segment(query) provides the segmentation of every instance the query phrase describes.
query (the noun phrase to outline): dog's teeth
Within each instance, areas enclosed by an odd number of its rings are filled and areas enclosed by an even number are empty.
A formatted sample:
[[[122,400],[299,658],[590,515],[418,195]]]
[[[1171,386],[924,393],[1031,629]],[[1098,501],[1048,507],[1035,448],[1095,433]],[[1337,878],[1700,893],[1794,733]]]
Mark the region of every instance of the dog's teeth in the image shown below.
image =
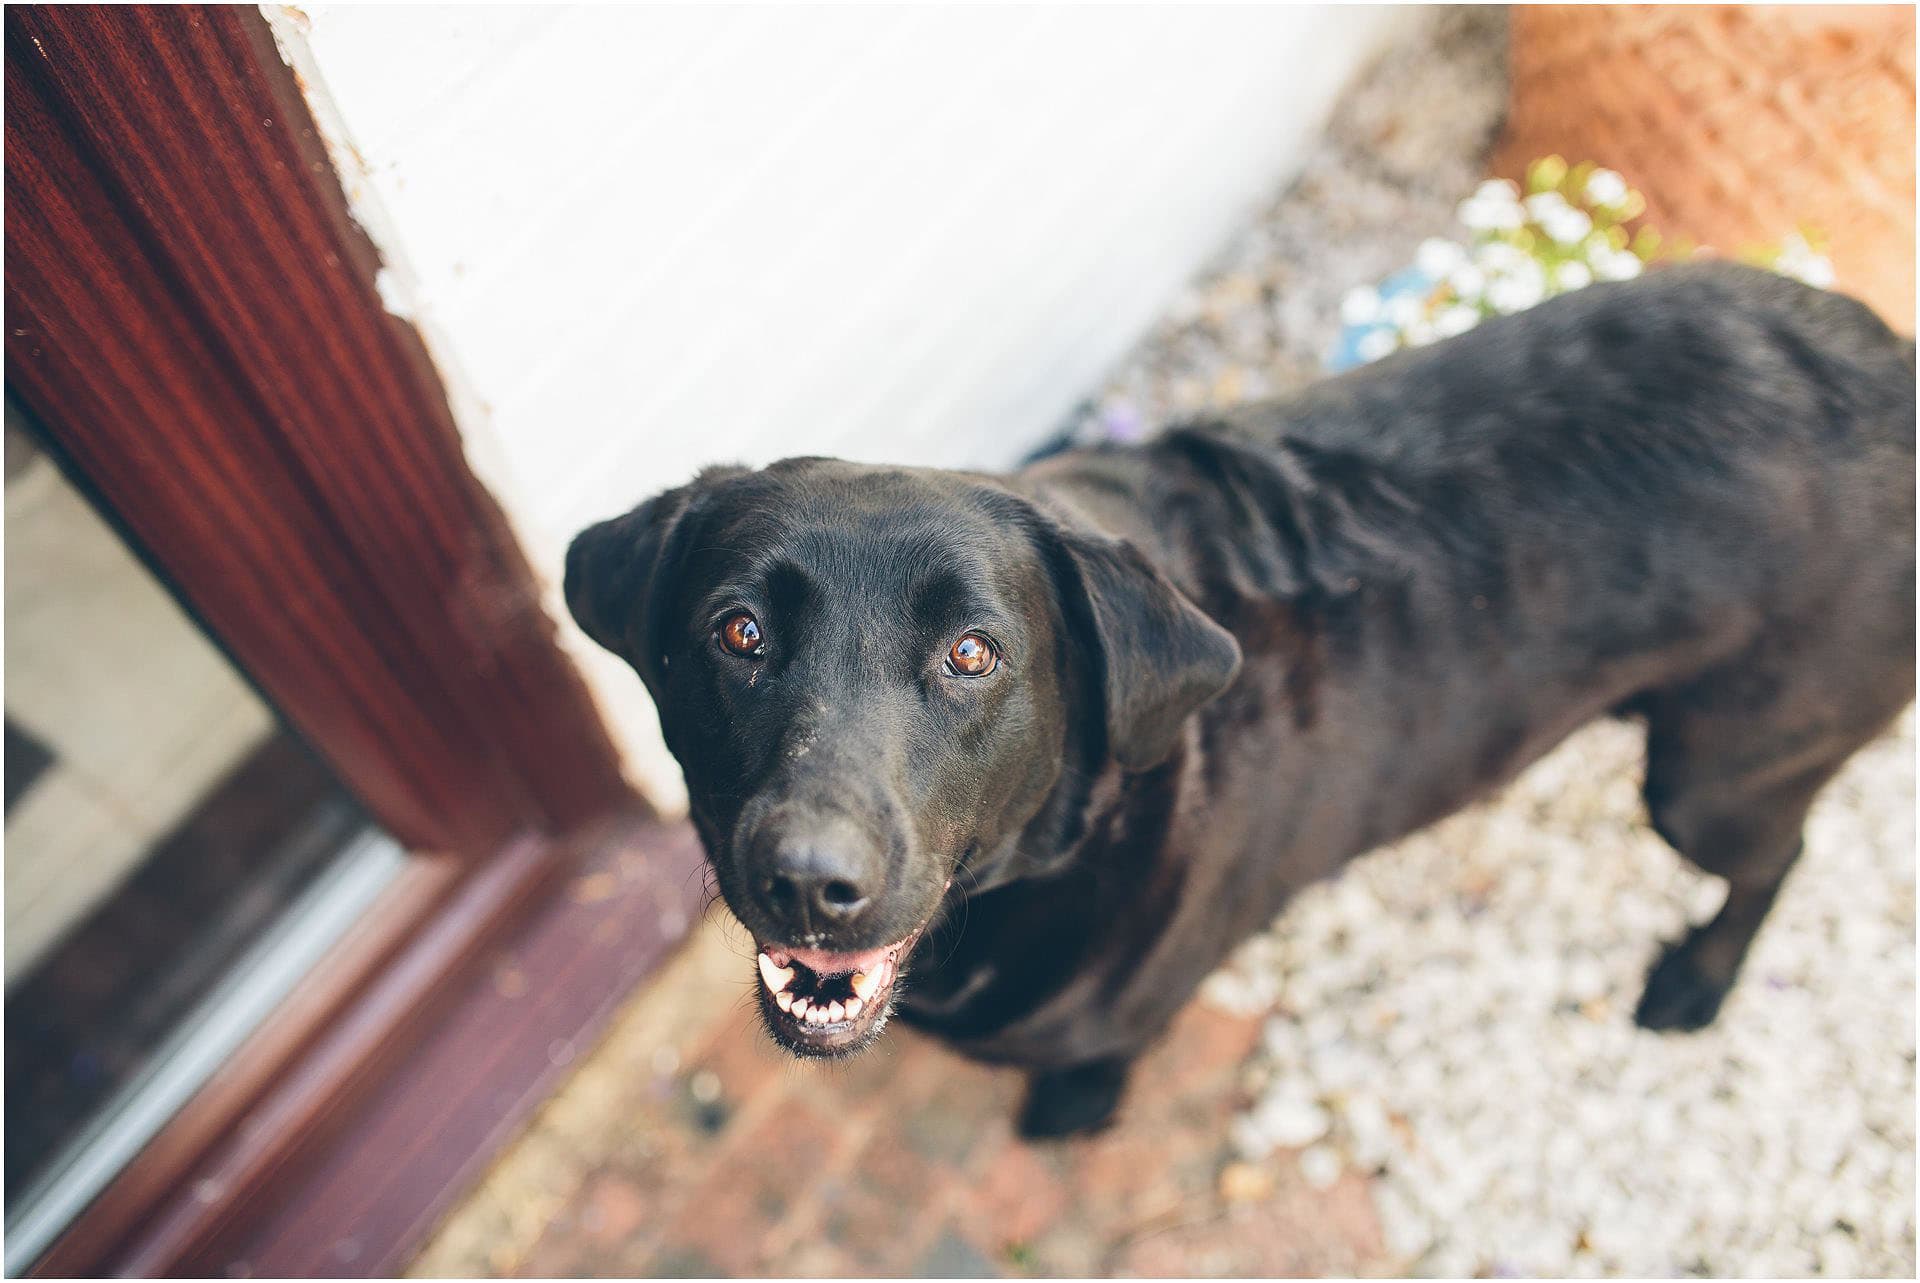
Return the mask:
[[[792,1001],[791,1014],[797,1018],[805,1019],[809,1006],[809,1000],[805,998],[800,998]]]
[[[790,993],[782,991],[775,994],[775,1001],[782,1011],[790,1011],[794,1005],[794,998]]]
[[[838,1023],[845,1019],[846,1013],[843,1003],[835,1000],[827,1009],[829,1022]]]
[[[824,1025],[828,1020],[827,1012],[819,1006],[814,1006],[809,1009],[806,1018],[809,1023]]]
[[[777,994],[784,990],[793,978],[795,973],[793,969],[778,967],[765,952],[758,954],[758,966],[764,982],[769,990]]]
[[[845,1003],[845,1013],[848,1018],[858,1018],[865,1005],[860,997],[852,997]]]
[[[880,983],[880,971],[870,974],[856,972],[851,976],[850,985],[858,1000],[865,1001],[871,1000]]]

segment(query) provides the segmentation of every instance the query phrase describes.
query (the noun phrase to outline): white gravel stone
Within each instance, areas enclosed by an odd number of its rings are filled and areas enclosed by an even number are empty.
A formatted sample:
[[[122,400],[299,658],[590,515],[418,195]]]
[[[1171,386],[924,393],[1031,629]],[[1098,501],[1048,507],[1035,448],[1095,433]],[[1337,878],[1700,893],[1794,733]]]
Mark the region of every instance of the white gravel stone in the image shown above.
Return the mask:
[[[1328,1145],[1314,1145],[1300,1153],[1299,1164],[1303,1177],[1311,1187],[1320,1190],[1328,1189],[1338,1181],[1344,1168],[1344,1163],[1338,1150]]]
[[[1298,1148],[1311,1144],[1326,1135],[1331,1125],[1331,1116],[1325,1107],[1293,1088],[1284,1085],[1270,1089],[1249,1114],[1262,1138],[1269,1142],[1271,1148]]]
[[[1704,881],[1645,828],[1634,792],[1599,787],[1602,780],[1638,778],[1643,737],[1629,725],[1603,722],[1578,734],[1496,800],[1358,862],[1341,879],[1364,883],[1366,896],[1315,886],[1276,925],[1274,935],[1340,942],[1340,956],[1265,948],[1260,965],[1279,969],[1286,1002],[1311,989],[1318,1009],[1272,1017],[1259,1053],[1282,1083],[1317,1082],[1331,1108],[1326,1148],[1374,1179],[1377,1209],[1391,1248],[1419,1273],[1907,1276],[1914,1274],[1914,715],[1910,709],[1890,734],[1861,752],[1816,807],[1804,856],[1756,943],[1741,982],[1713,1027],[1694,1036],[1652,1035],[1633,1026],[1630,1013],[1661,935],[1618,921],[1610,908],[1636,880],[1648,896],[1686,905]],[[1499,851],[1510,864],[1486,893],[1486,937],[1460,915],[1485,875],[1470,858]],[[1446,969],[1446,1002],[1432,998],[1431,978]],[[1353,906],[1372,902],[1374,922],[1354,918]],[[1539,830],[1570,838],[1562,851]],[[1563,773],[1591,781],[1561,788]]]

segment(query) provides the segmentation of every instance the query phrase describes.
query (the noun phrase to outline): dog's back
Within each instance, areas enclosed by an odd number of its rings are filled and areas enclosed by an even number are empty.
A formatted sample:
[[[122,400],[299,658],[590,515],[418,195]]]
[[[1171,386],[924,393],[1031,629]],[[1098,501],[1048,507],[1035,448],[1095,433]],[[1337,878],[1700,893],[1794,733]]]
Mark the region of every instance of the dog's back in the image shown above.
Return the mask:
[[[1895,546],[1911,572],[1914,522],[1915,348],[1856,301],[1756,269],[1716,263],[1670,269],[1633,283],[1591,287],[1520,316],[1494,319],[1443,346],[1408,351],[1310,389],[1300,398],[1234,415],[1229,428],[1280,455],[1279,466],[1304,483],[1289,516],[1333,563],[1306,573],[1325,581],[1352,568],[1337,555],[1342,543],[1378,532],[1474,555],[1482,542],[1607,538],[1634,541],[1651,529],[1705,533],[1737,563],[1757,565],[1766,550],[1797,559]]]
[[[1650,739],[1646,796],[1654,824],[1679,851],[1732,884],[1722,915],[1675,948],[1654,973],[1639,1017],[1651,1027],[1694,1027],[1711,1018],[1798,849],[1801,824],[1817,789],[1912,698],[1914,679],[1914,348],[1856,302],[1753,269],[1706,264],[1672,269],[1630,284],[1592,288],[1316,386],[1299,397],[1171,433],[1145,447],[1062,456],[1025,473],[1034,491],[1139,542],[1202,608],[1235,633],[1247,658],[1238,683],[1196,718],[1170,849],[1187,889],[1154,954],[1153,974],[1172,989],[1274,913],[1296,887],[1495,788],[1584,722],[1613,710],[1646,717]],[[1153,1023],[1154,995],[1134,994],[1136,1027]]]
[[[1325,506],[1327,545],[1373,538],[1388,552],[1368,558],[1373,574],[1403,572],[1497,620],[1505,649],[1536,643],[1565,657],[1559,676],[1592,681],[1616,665],[1621,697],[1656,691],[1723,665],[1753,664],[1753,652],[1785,648],[1822,677],[1836,710],[1851,697],[1889,716],[1911,697],[1915,615],[1915,347],[1854,300],[1759,270],[1722,264],[1676,268],[1631,285],[1594,287],[1532,315],[1494,320],[1446,348],[1421,350],[1326,385],[1245,425],[1282,457],[1292,455],[1322,499],[1348,489],[1356,503]],[[1313,533],[1316,502],[1289,518]],[[1357,568],[1339,556],[1325,579]]]
[[[1789,636],[1809,668],[1830,651],[1835,701],[1850,683],[1873,688],[1862,700],[1891,714],[1911,695],[1914,624],[1914,348],[1857,303],[1756,269],[1710,264],[1669,270],[1633,284],[1593,287],[1431,348],[1408,351],[1279,403],[1248,408],[1221,423],[1176,431],[1145,448],[1050,462],[1032,470],[1145,545],[1196,601],[1237,634],[1250,662],[1249,696],[1290,716],[1261,736],[1263,751],[1286,756],[1314,738],[1324,716],[1342,717],[1341,749],[1361,755],[1390,751],[1397,796],[1355,805],[1366,826],[1351,840],[1370,846],[1444,813],[1506,778],[1587,718],[1729,663],[1768,640]],[[1261,691],[1261,657],[1287,672],[1284,689]],[[1355,727],[1388,727],[1390,744],[1354,743]]]

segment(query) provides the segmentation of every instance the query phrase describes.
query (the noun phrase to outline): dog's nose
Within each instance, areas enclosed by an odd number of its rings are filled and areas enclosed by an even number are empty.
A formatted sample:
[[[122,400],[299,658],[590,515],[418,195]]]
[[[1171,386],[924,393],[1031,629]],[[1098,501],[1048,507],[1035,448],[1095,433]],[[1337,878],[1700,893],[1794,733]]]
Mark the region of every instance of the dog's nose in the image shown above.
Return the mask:
[[[768,912],[799,934],[848,925],[870,905],[878,878],[872,845],[850,823],[834,822],[795,828],[784,826],[763,849],[760,890]]]
[[[765,888],[774,911],[780,916],[798,926],[812,925],[816,927],[850,920],[866,907],[871,898],[850,878],[833,876],[832,872],[807,872],[796,869],[786,873],[774,873],[767,881]]]

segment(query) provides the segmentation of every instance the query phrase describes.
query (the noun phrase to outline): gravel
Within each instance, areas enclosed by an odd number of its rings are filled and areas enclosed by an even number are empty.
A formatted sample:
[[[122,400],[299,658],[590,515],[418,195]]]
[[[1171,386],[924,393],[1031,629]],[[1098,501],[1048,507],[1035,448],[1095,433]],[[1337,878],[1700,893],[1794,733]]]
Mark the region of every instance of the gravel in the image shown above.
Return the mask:
[[[1717,909],[1723,884],[1690,868],[1647,828],[1638,794],[1644,739],[1633,725],[1603,722],[1576,735],[1494,800],[1356,863],[1338,880],[1312,888],[1208,986],[1214,1002],[1272,1012],[1247,1081],[1255,1102],[1235,1123],[1231,1143],[1248,1160],[1320,1141],[1293,1160],[1311,1184],[1331,1183],[1329,1161],[1370,1176],[1388,1245],[1421,1275],[1914,1275],[1914,719],[1910,709],[1894,731],[1861,753],[1820,800],[1808,826],[1807,847],[1716,1024],[1698,1035],[1650,1035],[1630,1015],[1656,946]]]
[[[1356,863],[1338,879],[1309,890],[1206,987],[1211,1002],[1267,1014],[1262,1049],[1245,1071],[1250,1102],[1229,1136],[1240,1163],[1295,1163],[1309,1185],[1329,1188],[1348,1170],[1367,1175],[1387,1243],[1412,1272],[1435,1275],[1915,1275],[1915,724],[1911,708],[1888,734],[1857,756],[1815,807],[1804,856],[1755,944],[1744,976],[1713,1027],[1696,1035],[1650,1035],[1630,1021],[1645,971],[1661,943],[1712,914],[1725,890],[1674,855],[1647,827],[1639,793],[1644,737],[1628,723],[1599,723],[1573,736],[1495,799]],[[1346,96],[1300,178],[1185,296],[1068,429],[1079,438],[1140,436],[1149,425],[1278,392],[1314,377],[1334,341],[1341,295],[1405,265],[1424,236],[1461,234],[1450,212],[1481,176],[1506,94],[1501,10],[1429,10]]]

